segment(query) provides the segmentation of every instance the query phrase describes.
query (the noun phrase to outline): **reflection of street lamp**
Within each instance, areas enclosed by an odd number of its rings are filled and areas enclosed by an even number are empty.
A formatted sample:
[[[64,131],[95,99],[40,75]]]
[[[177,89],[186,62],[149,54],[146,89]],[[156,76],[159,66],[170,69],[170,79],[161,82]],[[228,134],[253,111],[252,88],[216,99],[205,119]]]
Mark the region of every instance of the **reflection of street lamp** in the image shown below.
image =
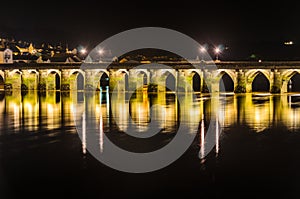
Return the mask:
[[[216,47],[214,51],[215,51],[216,57],[216,61],[220,61],[218,59],[218,55],[219,55],[221,51],[219,47]]]
[[[103,49],[99,49],[98,52],[100,56],[99,58],[99,62],[103,62],[101,60],[101,56],[104,52],[104,50]]]
[[[201,61],[203,61],[203,57],[205,52],[206,52],[207,49],[203,46],[201,48],[200,46],[200,50],[199,48],[201,55]]]

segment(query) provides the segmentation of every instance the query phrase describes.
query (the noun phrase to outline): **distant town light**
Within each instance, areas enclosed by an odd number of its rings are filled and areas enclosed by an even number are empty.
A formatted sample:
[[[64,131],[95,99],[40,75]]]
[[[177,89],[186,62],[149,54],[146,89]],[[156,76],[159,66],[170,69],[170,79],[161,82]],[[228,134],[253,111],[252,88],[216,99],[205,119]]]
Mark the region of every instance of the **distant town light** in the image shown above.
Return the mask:
[[[295,43],[292,41],[286,41],[285,40],[284,45],[293,45]]]

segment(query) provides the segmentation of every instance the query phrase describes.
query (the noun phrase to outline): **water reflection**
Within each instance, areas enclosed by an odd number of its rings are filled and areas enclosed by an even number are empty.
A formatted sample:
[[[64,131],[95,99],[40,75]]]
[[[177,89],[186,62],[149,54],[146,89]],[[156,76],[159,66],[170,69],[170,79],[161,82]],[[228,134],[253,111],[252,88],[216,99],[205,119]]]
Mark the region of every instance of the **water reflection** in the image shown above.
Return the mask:
[[[119,132],[125,134],[131,125],[136,125],[139,133],[145,132],[151,128],[149,124],[153,122],[161,134],[171,134],[175,133],[180,121],[186,124],[190,133],[199,133],[199,145],[204,146],[204,138],[207,126],[212,119],[215,123],[216,127],[216,143],[215,152],[218,153],[220,149],[219,140],[221,129],[233,128],[237,125],[243,125],[258,133],[263,131],[272,127],[284,127],[289,130],[294,131],[300,129],[300,95],[273,95],[251,94],[232,95],[228,96],[214,95],[210,97],[200,95],[196,98],[191,94],[184,94],[182,97],[183,104],[179,105],[175,94],[167,94],[163,92],[154,94],[150,94],[145,91],[134,94],[129,100],[124,92],[118,93],[115,97],[116,100],[111,101],[108,90],[101,91],[89,96],[85,93],[72,93],[48,92],[40,94],[34,91],[29,92],[25,95],[16,91],[7,94],[1,93],[0,102],[0,112],[2,116],[0,119],[0,134],[28,132],[39,132],[44,129],[48,130],[61,128],[65,126],[74,126],[74,117],[73,112],[78,110],[74,110],[74,104],[82,104],[82,110],[87,110],[88,112],[83,112],[80,119],[89,128],[95,128],[97,133],[96,138],[100,151],[105,150],[105,144],[103,140],[104,133],[110,133]],[[87,139],[82,129],[83,153],[86,153]],[[92,123],[84,119],[92,112],[96,122]],[[200,151],[200,156],[206,151],[203,146]],[[170,140],[170,136],[165,138]],[[85,108],[83,104],[87,104]]]

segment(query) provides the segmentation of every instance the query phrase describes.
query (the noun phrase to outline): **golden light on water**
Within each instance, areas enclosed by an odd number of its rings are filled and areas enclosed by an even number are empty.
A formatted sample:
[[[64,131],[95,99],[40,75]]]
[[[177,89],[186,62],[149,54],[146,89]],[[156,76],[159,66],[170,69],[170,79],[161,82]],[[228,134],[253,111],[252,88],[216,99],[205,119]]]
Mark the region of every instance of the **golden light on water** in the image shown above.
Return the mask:
[[[271,127],[272,125],[276,125],[280,122],[289,130],[300,129],[300,106],[295,102],[291,102],[291,97],[287,95],[275,96],[270,95],[257,97],[251,94],[246,94],[242,96],[233,96],[225,98],[219,98],[194,100],[187,95],[184,104],[191,108],[187,108],[181,105],[183,121],[189,124],[191,131],[202,124],[202,115],[205,111],[212,119],[217,115],[220,127],[224,128],[243,123],[256,132],[260,132]],[[32,130],[37,129],[39,124],[51,129],[59,128],[63,119],[63,114],[69,113],[71,124],[73,120],[74,104],[77,100],[77,96],[72,94],[68,97],[61,97],[58,102],[56,94],[48,93],[46,97],[38,98],[37,93],[29,93],[22,98],[20,92],[15,92],[10,96],[6,96],[5,100],[2,100],[0,104],[0,112],[8,112],[14,127],[16,130],[22,125],[24,129]],[[178,111],[175,98],[167,103],[165,94],[158,95],[150,107],[150,100],[144,92],[139,98],[128,100],[123,94],[119,94],[118,100],[112,101],[110,105],[113,117],[117,117],[121,125],[117,127],[125,133],[128,126],[128,121],[132,118],[134,122],[138,124],[142,131],[147,130],[150,120],[158,121],[157,125],[166,132],[171,131],[177,124]],[[105,102],[98,100],[89,106],[94,108],[99,127],[98,128],[102,129],[100,133],[104,132],[105,127],[109,126],[109,115],[110,111],[108,105],[109,99],[109,95],[105,95]],[[27,121],[23,125],[22,121]]]

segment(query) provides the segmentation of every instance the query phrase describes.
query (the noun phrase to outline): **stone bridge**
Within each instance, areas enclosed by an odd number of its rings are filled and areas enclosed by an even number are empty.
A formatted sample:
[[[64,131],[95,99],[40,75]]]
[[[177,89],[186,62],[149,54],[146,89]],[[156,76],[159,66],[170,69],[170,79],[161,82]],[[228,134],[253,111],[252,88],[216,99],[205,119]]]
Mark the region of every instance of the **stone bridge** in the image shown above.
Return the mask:
[[[196,62],[163,62],[153,63],[147,68],[135,67],[139,64],[122,63],[110,64],[108,68],[106,63],[84,63],[84,67],[79,63],[44,63],[40,64],[34,63],[24,63],[0,64],[0,89],[10,90],[14,89],[31,90],[59,90],[63,91],[91,89],[100,89],[104,86],[109,86],[109,90],[113,88],[119,91],[125,91],[129,89],[142,89],[147,85],[157,91],[164,91],[166,83],[173,90],[189,92],[193,90],[199,92],[219,92],[225,86],[225,90],[239,93],[252,92],[254,82],[257,77],[264,78],[268,93],[283,93],[288,91],[288,86],[292,77],[300,72],[300,62],[289,61],[259,62],[236,62],[232,61],[220,62]],[[229,80],[232,88],[226,88]],[[226,76],[227,82],[221,81]],[[163,64],[169,67],[162,67]],[[193,67],[190,63],[197,67]]]

